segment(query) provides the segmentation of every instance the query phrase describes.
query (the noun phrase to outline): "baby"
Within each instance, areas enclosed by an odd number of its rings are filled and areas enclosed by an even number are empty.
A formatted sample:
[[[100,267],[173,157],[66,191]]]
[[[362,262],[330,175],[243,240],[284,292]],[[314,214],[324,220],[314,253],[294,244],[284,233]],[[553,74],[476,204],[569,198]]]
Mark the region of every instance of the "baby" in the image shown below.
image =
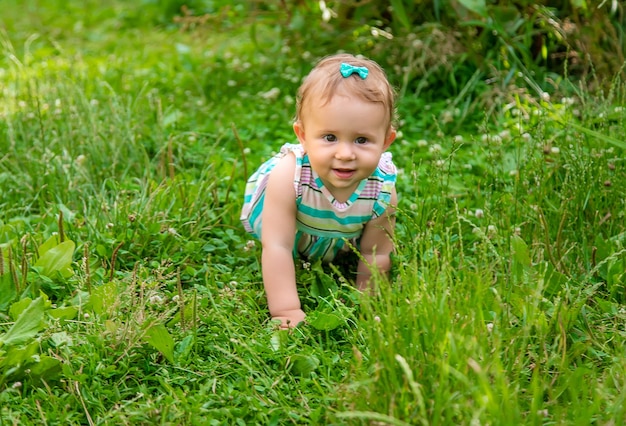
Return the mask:
[[[385,152],[397,135],[392,123],[395,109],[395,94],[381,67],[373,61],[346,54],[339,54],[322,59],[304,80],[297,93],[297,110],[293,129],[300,144],[285,144],[278,154],[260,166],[247,182],[241,219],[246,230],[262,241],[262,275],[271,317],[281,321],[281,328],[294,327],[305,319],[297,291],[294,257],[298,256],[313,260],[331,261],[339,254],[356,247],[360,253],[356,282],[359,289],[365,290],[370,286],[371,270],[388,271],[391,265],[392,240],[395,223],[394,210],[397,200],[395,188],[396,172],[390,153]]]

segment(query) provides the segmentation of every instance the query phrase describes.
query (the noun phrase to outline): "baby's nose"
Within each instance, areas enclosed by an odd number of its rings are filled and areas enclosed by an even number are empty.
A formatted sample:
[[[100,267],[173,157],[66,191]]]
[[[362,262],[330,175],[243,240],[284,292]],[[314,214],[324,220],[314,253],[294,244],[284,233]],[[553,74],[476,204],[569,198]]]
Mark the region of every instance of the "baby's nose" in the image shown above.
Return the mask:
[[[340,142],[337,146],[336,154],[336,158],[344,160],[349,159],[353,159],[354,157],[354,152],[352,143],[346,142]]]

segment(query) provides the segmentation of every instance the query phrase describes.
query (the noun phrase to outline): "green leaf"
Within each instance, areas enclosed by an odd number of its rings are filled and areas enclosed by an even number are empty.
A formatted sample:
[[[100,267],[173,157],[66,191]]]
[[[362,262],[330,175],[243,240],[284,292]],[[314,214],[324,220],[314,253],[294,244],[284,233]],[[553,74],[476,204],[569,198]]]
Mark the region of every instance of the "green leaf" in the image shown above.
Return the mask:
[[[151,327],[147,331],[145,337],[146,342],[148,343],[160,352],[166,359],[172,363],[174,363],[174,349],[175,343],[172,337],[163,324],[159,324]]]
[[[469,10],[485,18],[488,16],[487,11],[486,0],[458,0],[462,5]]]
[[[43,321],[45,306],[46,302],[43,297],[39,297],[31,302],[27,308],[21,313],[14,324],[4,336],[0,336],[0,346],[5,345],[16,345],[24,343],[36,335],[43,327]]]
[[[35,377],[44,378],[49,380],[55,378],[62,370],[60,361],[55,358],[46,355],[42,355],[38,357],[37,362],[28,364],[28,368],[30,369],[30,376]]]
[[[75,318],[78,312],[77,308],[70,306],[68,307],[64,307],[53,309],[49,311],[50,316],[56,319],[67,320],[71,320]]]
[[[48,249],[43,253],[37,261],[34,266],[41,268],[40,273],[45,276],[53,278],[58,271],[65,279],[73,275],[71,267],[72,260],[75,248],[75,243],[70,240],[66,240],[66,241]]]
[[[294,373],[301,376],[309,376],[312,372],[316,370],[320,364],[320,362],[318,358],[312,355],[295,354],[289,357],[290,370]]]
[[[402,0],[391,0],[392,12],[395,17],[397,17],[400,22],[407,30],[411,30],[411,24],[405,9],[404,4]]]
[[[270,345],[274,352],[279,351],[287,345],[288,341],[288,337],[289,331],[285,330],[278,330],[272,333],[270,340]]]
[[[330,331],[342,325],[344,322],[341,317],[333,313],[330,313],[315,311],[308,315],[307,321],[312,327],[318,330]]]
[[[66,332],[65,331],[61,332],[53,333],[50,337],[50,343],[56,348],[63,346],[71,346],[73,345],[73,341],[72,337]]]
[[[57,246],[60,242],[59,236],[56,232],[53,235],[48,238],[45,242],[38,247],[38,256],[40,257],[44,255],[51,249]]]
[[[10,273],[6,273],[0,276],[0,311],[5,311],[12,301],[17,297],[17,293]]]
[[[91,295],[90,300],[93,310],[96,314],[100,315],[104,314],[109,307],[113,306],[117,299],[118,293],[117,287],[114,281],[94,288]]]
[[[557,295],[563,288],[568,281],[568,277],[562,273],[556,270],[552,264],[548,262],[544,262],[544,264],[539,268],[543,276],[545,286],[543,291],[545,296],[551,297]]]
[[[522,238],[517,235],[513,235],[511,238],[511,246],[513,259],[520,264],[527,267],[531,266],[531,262],[529,254],[528,246]]]
[[[187,335],[183,340],[176,344],[175,351],[175,356],[178,363],[184,362],[188,361],[190,354],[193,349],[195,344],[195,340],[193,335]]]
[[[32,299],[28,298],[24,298],[12,304],[9,310],[9,315],[15,322],[17,319],[26,308],[31,304],[32,300]]]
[[[8,370],[16,366],[26,363],[32,357],[36,355],[40,347],[40,343],[34,339],[30,344],[17,347],[10,347],[0,358],[0,372],[5,375],[5,370]],[[3,381],[0,377],[0,383]]]
[[[587,128],[576,123],[571,122],[564,122],[563,120],[559,120],[562,125],[571,127],[597,140],[605,142],[613,145],[618,147],[622,149],[626,149],[626,141],[616,139],[604,134],[594,130]]]

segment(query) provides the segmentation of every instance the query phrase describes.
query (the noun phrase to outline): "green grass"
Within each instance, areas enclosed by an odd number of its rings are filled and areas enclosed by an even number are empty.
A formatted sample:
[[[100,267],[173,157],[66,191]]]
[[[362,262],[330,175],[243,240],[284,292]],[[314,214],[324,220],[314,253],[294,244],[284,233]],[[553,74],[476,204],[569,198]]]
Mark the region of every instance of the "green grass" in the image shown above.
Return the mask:
[[[271,7],[249,20],[243,8],[222,8],[218,1],[210,23],[186,32],[172,22],[176,3],[130,2],[58,2],[47,8],[35,0],[2,7],[0,74],[0,424],[620,424],[626,420],[626,165],[624,159],[626,84],[616,79],[605,94],[570,88],[566,98],[536,99],[519,91],[497,96],[488,114],[467,113],[474,100],[458,98],[429,104],[408,94],[400,100],[401,136],[390,150],[402,171],[397,188],[400,196],[394,269],[388,280],[379,277],[380,295],[362,296],[345,281],[341,268],[298,265],[300,292],[310,323],[291,332],[278,331],[269,319],[259,271],[260,245],[251,243],[238,221],[246,175],[284,142],[294,140],[290,126],[295,88],[321,51],[308,56],[289,48],[289,33],[275,25],[280,16]],[[389,75],[400,86],[402,75]]]

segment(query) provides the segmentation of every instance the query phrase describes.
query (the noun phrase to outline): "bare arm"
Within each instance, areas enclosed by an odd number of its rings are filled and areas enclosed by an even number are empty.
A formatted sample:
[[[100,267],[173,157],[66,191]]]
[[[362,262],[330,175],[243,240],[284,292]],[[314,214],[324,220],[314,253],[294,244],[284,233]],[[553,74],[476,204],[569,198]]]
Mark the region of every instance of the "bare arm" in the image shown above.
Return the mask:
[[[357,269],[357,287],[361,290],[366,290],[372,288],[372,284],[370,281],[372,273],[370,268],[375,268],[379,271],[384,273],[388,272],[391,267],[390,255],[393,250],[393,239],[395,224],[395,207],[397,204],[397,196],[394,188],[391,196],[390,205],[381,216],[368,222],[365,227],[360,244],[361,255],[363,259],[359,261]]]
[[[281,328],[295,327],[299,322],[304,320],[305,315],[302,310],[297,290],[293,257],[293,249],[295,240],[296,216],[295,190],[293,186],[295,159],[294,155],[286,155],[271,172],[266,189],[262,218],[262,274],[269,308],[272,318],[281,320]]]

